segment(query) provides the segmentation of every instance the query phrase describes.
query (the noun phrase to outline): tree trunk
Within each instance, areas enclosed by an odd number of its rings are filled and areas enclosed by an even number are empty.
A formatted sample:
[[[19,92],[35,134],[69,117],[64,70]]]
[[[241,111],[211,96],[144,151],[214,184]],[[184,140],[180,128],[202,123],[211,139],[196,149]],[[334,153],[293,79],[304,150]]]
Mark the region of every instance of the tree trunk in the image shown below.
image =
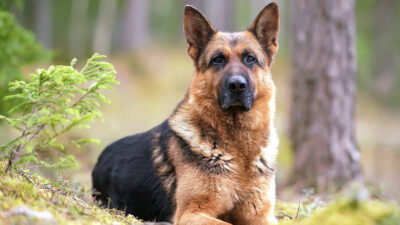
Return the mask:
[[[123,38],[124,48],[127,50],[135,50],[148,44],[149,32],[148,28],[149,26],[149,14],[148,16],[149,8],[149,0],[128,0],[125,11],[125,19],[124,17],[125,22],[123,28]]]
[[[219,1],[211,0],[204,0],[204,5],[205,11],[204,13],[210,21],[213,26],[218,30],[223,31],[232,31],[233,26],[234,24],[232,23],[233,19],[233,1],[231,0],[217,0]]]
[[[113,0],[112,1],[108,0],[101,0],[99,8],[99,13],[94,33],[93,50],[98,53],[106,55],[110,55],[111,51],[112,37],[113,32],[114,18],[116,13],[117,5],[117,1]]]
[[[293,172],[290,181],[298,188],[314,187],[318,190],[334,190],[339,189],[352,180],[361,178],[360,159],[360,153],[355,138],[354,122],[356,83],[355,18],[355,0],[334,1],[330,0],[297,0],[291,2],[292,29],[293,33],[292,39],[293,61],[291,120],[290,134],[295,156]]]
[[[86,38],[88,33],[87,30],[87,22],[88,18],[87,17],[89,0],[73,0],[72,3],[71,15],[69,39],[69,54],[71,58],[75,57],[76,58],[81,59],[85,57],[87,48],[86,43]]]
[[[39,41],[43,44],[43,46],[49,49],[52,47],[52,39],[51,18],[51,6],[52,2],[49,0],[38,0],[36,1],[35,10],[36,10],[35,15],[35,32]]]

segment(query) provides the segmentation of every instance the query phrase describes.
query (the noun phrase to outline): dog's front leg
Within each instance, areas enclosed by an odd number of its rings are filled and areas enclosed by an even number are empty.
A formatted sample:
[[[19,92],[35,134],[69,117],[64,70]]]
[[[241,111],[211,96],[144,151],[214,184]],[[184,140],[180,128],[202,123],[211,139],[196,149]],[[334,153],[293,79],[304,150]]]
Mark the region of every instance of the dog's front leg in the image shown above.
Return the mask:
[[[255,205],[254,202],[250,203],[244,203],[238,206],[232,213],[233,220],[233,224],[238,225],[273,225],[278,223],[274,215],[273,201],[268,200],[265,201],[263,206]]]
[[[233,203],[229,197],[229,193],[223,188],[218,188],[221,184],[222,181],[216,176],[210,176],[210,174],[206,174],[196,168],[190,167],[185,167],[185,173],[180,176],[176,191],[176,209],[173,220],[175,225],[231,225],[231,224],[221,220],[217,217],[224,214],[233,208]]]
[[[223,201],[222,196],[218,193],[211,191],[204,191],[210,188],[201,189],[205,186],[199,187],[195,187],[198,185],[192,185],[191,191],[177,192],[177,208],[174,217],[174,225],[232,225],[217,218],[219,214],[220,215],[227,211],[228,205],[226,204],[229,200]]]
[[[258,182],[258,186],[254,186],[254,188],[248,194],[246,199],[245,199],[236,206],[232,213],[234,219],[232,224],[239,225],[270,225],[279,224],[274,215],[275,201],[275,183],[274,176],[267,178],[263,178]]]

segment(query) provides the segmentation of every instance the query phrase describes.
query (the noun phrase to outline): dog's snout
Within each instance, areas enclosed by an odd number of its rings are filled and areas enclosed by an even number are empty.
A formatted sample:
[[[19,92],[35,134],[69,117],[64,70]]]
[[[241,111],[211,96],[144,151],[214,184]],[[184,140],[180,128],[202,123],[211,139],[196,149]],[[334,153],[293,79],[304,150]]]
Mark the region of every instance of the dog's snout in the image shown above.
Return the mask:
[[[224,74],[222,85],[220,92],[218,96],[218,101],[222,109],[227,110],[232,107],[239,109],[243,109],[248,112],[252,106],[254,98],[253,88],[251,82],[250,84],[250,79],[247,73],[239,68],[233,68]]]
[[[236,75],[232,75],[228,80],[227,85],[230,92],[237,93],[243,92],[247,89],[248,83],[247,85],[247,80],[242,76]]]

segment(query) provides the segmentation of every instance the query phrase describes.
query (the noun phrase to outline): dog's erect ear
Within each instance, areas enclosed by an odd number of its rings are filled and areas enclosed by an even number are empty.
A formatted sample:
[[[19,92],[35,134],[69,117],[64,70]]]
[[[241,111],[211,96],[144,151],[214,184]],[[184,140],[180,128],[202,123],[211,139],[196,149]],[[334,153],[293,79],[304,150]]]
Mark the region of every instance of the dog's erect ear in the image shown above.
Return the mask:
[[[279,19],[279,11],[277,3],[273,2],[265,7],[257,16],[252,24],[248,29],[250,31],[254,34],[268,56],[271,62],[274,56],[278,49],[278,43]]]
[[[205,17],[198,10],[191,6],[185,6],[184,13],[184,32],[187,42],[188,47],[187,49],[188,53],[192,58],[193,60],[197,61],[198,57],[202,50],[215,32],[216,32],[212,26]]]

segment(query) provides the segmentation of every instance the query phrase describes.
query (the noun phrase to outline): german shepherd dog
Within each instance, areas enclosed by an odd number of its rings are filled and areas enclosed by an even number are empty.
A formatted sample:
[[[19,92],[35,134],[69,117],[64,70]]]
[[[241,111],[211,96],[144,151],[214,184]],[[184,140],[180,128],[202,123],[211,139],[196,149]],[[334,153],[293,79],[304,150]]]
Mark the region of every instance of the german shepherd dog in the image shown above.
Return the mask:
[[[101,154],[92,174],[95,198],[105,206],[116,208],[145,220],[166,221],[181,225],[226,225],[230,224],[259,225],[277,223],[274,215],[275,193],[275,171],[274,167],[278,142],[273,120],[275,109],[275,88],[270,71],[271,64],[278,49],[277,36],[279,28],[279,11],[276,3],[271,3],[262,10],[248,29],[243,32],[229,33],[217,31],[199,11],[189,5],[184,8],[184,32],[187,42],[187,52],[194,61],[195,71],[185,96],[168,119],[149,131],[120,139],[108,146]]]

